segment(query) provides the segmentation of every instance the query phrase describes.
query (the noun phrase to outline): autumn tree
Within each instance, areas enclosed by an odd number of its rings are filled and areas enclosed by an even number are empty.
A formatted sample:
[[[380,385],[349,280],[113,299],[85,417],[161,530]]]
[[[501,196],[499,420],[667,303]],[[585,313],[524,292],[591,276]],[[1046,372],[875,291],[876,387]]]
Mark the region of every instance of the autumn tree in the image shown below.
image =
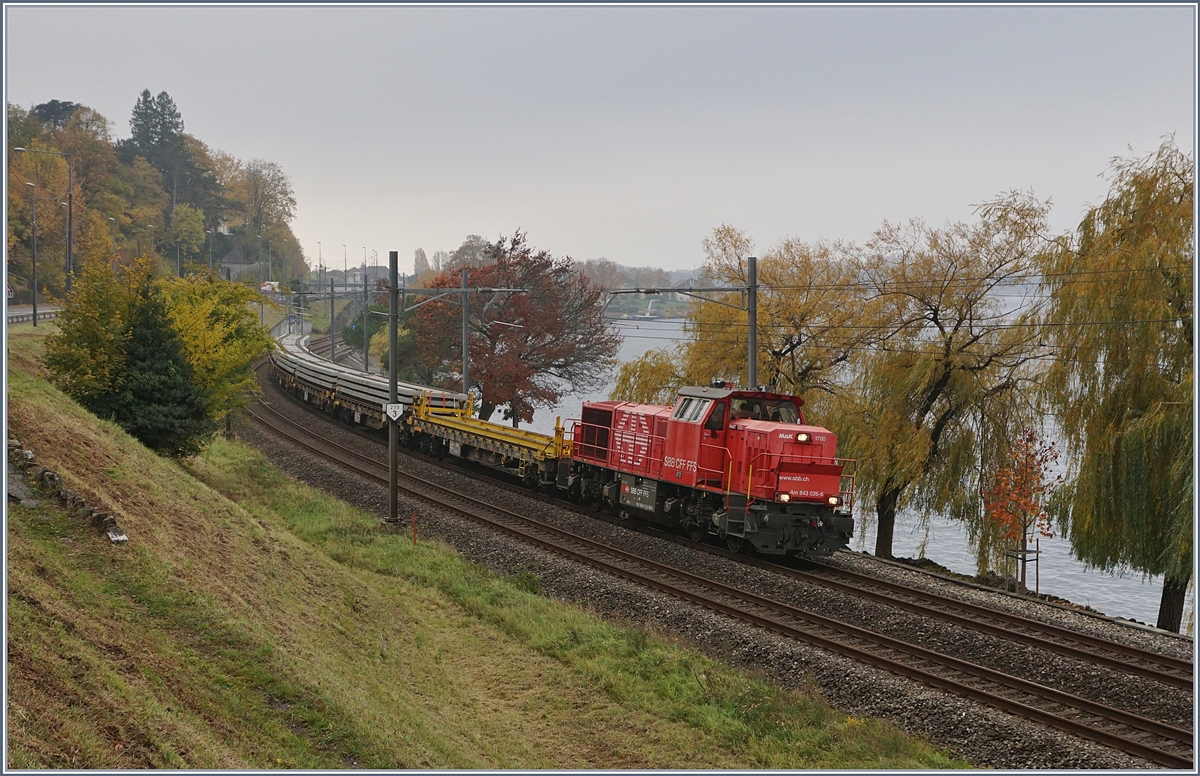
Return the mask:
[[[296,204],[290,180],[277,163],[255,158],[246,163],[242,171],[244,202],[244,217],[246,225],[254,235],[262,234],[265,227],[290,221],[294,215]]]
[[[7,236],[9,273],[28,289],[32,283],[33,245],[34,224],[32,216],[33,202],[37,202],[37,240],[39,293],[47,292],[53,297],[61,296],[65,287],[66,225],[67,221],[66,207],[60,204],[67,199],[69,179],[66,159],[53,154],[35,152],[55,150],[38,137],[27,145],[30,152],[10,154],[8,173],[8,205]]]
[[[620,339],[608,330],[602,314],[602,291],[574,271],[572,261],[529,246],[520,231],[489,246],[481,268],[470,270],[468,281],[471,287],[528,289],[525,293],[481,293],[467,295],[471,387],[481,390],[480,417],[487,420],[501,404],[513,425],[530,421],[537,406],[553,406],[563,394],[593,390],[603,384]],[[461,361],[461,308],[454,304],[434,303],[415,310],[412,321],[421,361],[432,371],[449,377]],[[432,287],[461,287],[462,270],[451,270],[440,275]]]
[[[43,129],[42,124],[33,113],[9,102],[6,106],[7,132],[7,148],[27,147],[32,140],[40,135]]]
[[[119,281],[113,269],[115,254],[97,253],[84,259],[78,270],[73,287],[57,317],[58,331],[46,337],[45,364],[57,386],[84,407],[91,408],[100,397],[119,386],[125,363],[125,346],[129,336],[128,318],[130,303],[127,287]]]
[[[1020,589],[1027,590],[1027,567],[1029,543],[1035,532],[1046,538],[1054,537],[1046,507],[1049,497],[1062,478],[1050,476],[1050,466],[1059,459],[1054,443],[1043,443],[1032,429],[1027,429],[1015,439],[1009,454],[1009,460],[996,471],[984,495],[984,506],[987,517],[1003,544],[995,548],[1002,551],[1016,546],[1020,564]]]
[[[249,286],[221,281],[213,274],[204,273],[166,282],[163,286],[172,326],[178,334],[195,383],[199,387],[208,417],[216,421],[245,404],[247,395],[257,389],[257,381],[252,370],[254,362],[271,351],[275,345],[268,332],[260,326],[258,316],[249,305],[259,300],[259,294]]]
[[[877,521],[876,556],[891,557],[896,513],[909,505],[925,515],[939,513],[971,525],[981,514],[982,471],[994,471],[1007,454],[1003,441],[1032,424],[1029,398],[1043,351],[1036,323],[1037,300],[1028,292],[1037,274],[1037,260],[1046,247],[1047,204],[1014,192],[978,208],[978,221],[933,229],[916,220],[904,227],[885,224],[867,245],[853,251],[862,285],[859,318],[875,329],[874,341],[854,353],[852,383],[836,406],[830,424],[840,435],[842,454],[859,459],[858,501],[873,504]]]
[[[759,383],[817,404],[839,391],[850,357],[870,340],[871,328],[861,326],[860,306],[853,295],[855,276],[853,266],[828,245],[811,245],[789,239],[764,253],[758,261],[758,347]],[[705,295],[708,299],[692,301],[684,329],[689,338],[672,353],[652,351],[641,359],[622,365],[613,397],[628,400],[670,402],[681,385],[704,385],[716,377],[746,385],[748,377],[748,319],[742,289]],[[741,289],[749,284],[747,257],[753,254],[753,242],[744,232],[723,224],[702,242],[706,258],[701,270],[704,286]]]
[[[1106,570],[1126,568],[1164,577],[1157,627],[1178,631],[1193,565],[1193,401],[1194,161],[1168,140],[1154,153],[1142,158],[1113,159],[1111,188],[1104,203],[1087,211],[1071,242],[1046,255],[1043,282],[1052,300],[1046,332],[1058,355],[1042,384],[1044,397],[1056,412],[1068,450],[1071,476],[1055,503],[1055,513],[1071,540],[1074,555],[1090,565]]]
[[[465,267],[470,269],[480,267],[492,260],[492,246],[486,239],[479,235],[469,235],[459,247],[454,251],[449,260],[443,264],[442,270],[460,270]]]
[[[206,243],[203,219],[203,213],[197,209],[187,204],[179,204],[172,210],[168,235],[173,243],[177,243],[183,256],[188,257],[198,252]]]

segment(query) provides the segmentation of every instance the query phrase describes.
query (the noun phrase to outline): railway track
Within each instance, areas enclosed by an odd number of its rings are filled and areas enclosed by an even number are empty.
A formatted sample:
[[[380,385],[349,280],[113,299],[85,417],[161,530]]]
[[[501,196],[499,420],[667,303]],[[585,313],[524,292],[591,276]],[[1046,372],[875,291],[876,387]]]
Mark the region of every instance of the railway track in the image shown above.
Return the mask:
[[[331,349],[330,335],[324,334],[322,335],[311,335],[308,348],[314,355],[327,359],[330,357]],[[345,352],[346,346],[340,335],[335,335],[336,348],[338,352]]]
[[[559,554],[720,613],[952,693],[1173,768],[1192,767],[1192,732],[961,660],[675,568],[567,532],[555,526],[483,503],[434,483],[400,473],[402,490],[460,515]],[[249,413],[258,422],[290,442],[370,478],[386,483],[386,464],[376,457],[323,440],[311,442],[311,430],[300,427],[266,404],[258,404]],[[1029,639],[1043,640],[1043,636],[1027,635]],[[854,587],[852,580],[838,583]],[[906,598],[906,606],[919,605]]]

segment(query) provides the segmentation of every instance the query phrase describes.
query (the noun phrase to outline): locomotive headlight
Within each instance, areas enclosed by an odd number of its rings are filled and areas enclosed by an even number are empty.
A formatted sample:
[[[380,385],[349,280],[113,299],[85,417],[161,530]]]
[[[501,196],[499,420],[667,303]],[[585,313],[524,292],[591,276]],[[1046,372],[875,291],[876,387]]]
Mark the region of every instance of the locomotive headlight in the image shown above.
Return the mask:
[[[843,502],[839,496],[830,496],[827,500],[830,506],[838,506]]]
[[[797,443],[808,443],[811,441],[811,437],[809,433],[801,432],[796,435]]]
[[[776,493],[775,499],[777,502],[786,503],[790,501],[790,495],[787,493]]]

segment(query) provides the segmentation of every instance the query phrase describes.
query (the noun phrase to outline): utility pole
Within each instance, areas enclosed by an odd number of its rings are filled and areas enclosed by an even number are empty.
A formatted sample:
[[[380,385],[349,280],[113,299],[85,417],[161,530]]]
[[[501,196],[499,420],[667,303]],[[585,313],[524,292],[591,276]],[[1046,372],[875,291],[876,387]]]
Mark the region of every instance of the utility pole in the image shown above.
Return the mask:
[[[468,292],[468,268],[464,265],[462,276],[462,293],[460,298],[462,306],[462,371],[463,393],[469,395],[468,366]]]
[[[362,319],[364,326],[362,334],[363,338],[363,371],[369,374],[369,287],[365,262],[364,260],[364,291],[362,314]]]
[[[329,280],[330,286],[329,311],[330,315],[329,331],[330,351],[330,360],[336,364],[336,343],[334,337],[334,280],[331,276]]]
[[[756,266],[757,258],[753,256],[747,256],[748,272],[747,306],[749,331],[748,340],[748,375],[749,389],[758,390],[757,349],[757,277]]]
[[[398,403],[397,351],[398,327],[398,251],[389,251],[389,403],[393,405]],[[398,505],[397,480],[398,458],[398,431],[397,420],[389,414],[389,523],[398,523]]]

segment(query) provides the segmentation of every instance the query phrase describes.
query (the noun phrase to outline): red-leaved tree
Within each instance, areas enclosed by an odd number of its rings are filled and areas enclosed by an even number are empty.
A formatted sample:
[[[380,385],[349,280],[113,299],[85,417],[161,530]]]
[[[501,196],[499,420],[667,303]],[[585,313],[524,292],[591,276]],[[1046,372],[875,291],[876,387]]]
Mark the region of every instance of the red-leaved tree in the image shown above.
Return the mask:
[[[524,293],[479,292],[467,295],[469,367],[470,386],[480,393],[479,417],[487,421],[498,407],[505,406],[504,416],[515,428],[520,421],[531,422],[535,408],[554,406],[563,394],[594,391],[606,383],[620,340],[603,319],[603,290],[576,271],[569,257],[556,258],[544,250],[534,250],[526,243],[525,234],[517,230],[511,238],[502,238],[488,248],[486,265],[469,269],[468,284],[471,289],[514,288],[527,289]],[[461,340],[462,310],[459,304],[434,302],[414,311],[413,320],[418,360],[447,387],[461,388]],[[442,273],[429,287],[452,288],[462,286],[462,270],[458,268]]]
[[[1062,476],[1049,479],[1049,466],[1059,459],[1054,443],[1043,444],[1033,430],[1026,429],[1011,447],[1009,462],[997,471],[990,487],[984,494],[984,506],[989,519],[996,525],[1003,540],[1019,547],[1021,565],[1020,586],[1026,588],[1027,553],[1029,542],[1035,532],[1048,539],[1054,536],[1045,506],[1052,491],[1062,480]]]

